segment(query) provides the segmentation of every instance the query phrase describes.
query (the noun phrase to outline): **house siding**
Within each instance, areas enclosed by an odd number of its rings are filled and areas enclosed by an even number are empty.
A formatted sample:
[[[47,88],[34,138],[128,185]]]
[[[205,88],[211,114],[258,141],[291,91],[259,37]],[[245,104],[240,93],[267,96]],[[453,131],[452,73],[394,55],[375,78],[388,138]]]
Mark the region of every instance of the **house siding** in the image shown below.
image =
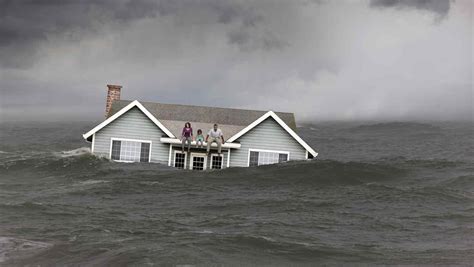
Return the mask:
[[[169,144],[165,144],[160,142],[161,137],[165,136],[165,133],[160,129],[144,114],[136,107],[134,107],[124,114],[94,134],[93,150],[96,155],[109,158],[111,142],[111,138],[123,138],[132,139],[147,140],[152,142],[151,149],[151,162],[168,163],[169,148]]]
[[[248,161],[249,149],[275,150],[276,151],[287,151],[290,153],[289,160],[302,160],[306,159],[306,149],[299,144],[291,135],[276,122],[273,118],[270,117],[248,132],[236,140],[236,142],[240,142],[242,148],[238,149],[232,149],[230,157],[230,167],[248,167]]]

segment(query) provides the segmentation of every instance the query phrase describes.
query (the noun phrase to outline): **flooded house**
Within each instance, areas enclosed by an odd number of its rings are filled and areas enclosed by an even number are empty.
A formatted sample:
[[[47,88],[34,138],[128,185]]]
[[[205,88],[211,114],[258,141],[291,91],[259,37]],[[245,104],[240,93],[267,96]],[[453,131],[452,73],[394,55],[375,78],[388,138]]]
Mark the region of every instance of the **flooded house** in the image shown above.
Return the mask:
[[[116,85],[107,85],[108,89],[106,108],[106,119],[101,123],[83,135],[84,139],[91,143],[91,151],[94,155],[105,157],[118,162],[150,162],[161,163],[178,168],[195,170],[218,169],[232,167],[248,167],[279,163],[294,160],[306,160],[315,158],[318,153],[305,142],[296,132],[296,125],[294,113],[200,106],[146,102],[135,100],[120,100],[122,86]],[[218,153],[216,142],[211,144],[209,154],[206,150],[207,142],[200,146],[193,140],[190,145],[190,151],[182,150],[182,129],[186,122],[190,122],[195,133],[197,129],[201,129],[205,137],[216,123],[222,132],[224,141],[221,145],[221,153]]]

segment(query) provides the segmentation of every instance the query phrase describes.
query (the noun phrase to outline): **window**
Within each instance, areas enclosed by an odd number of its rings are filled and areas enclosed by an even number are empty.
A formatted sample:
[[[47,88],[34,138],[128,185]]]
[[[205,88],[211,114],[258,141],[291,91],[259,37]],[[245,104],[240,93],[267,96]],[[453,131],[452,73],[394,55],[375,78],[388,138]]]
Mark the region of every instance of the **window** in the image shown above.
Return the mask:
[[[288,154],[279,154],[279,158],[278,163],[280,163],[288,161]]]
[[[187,154],[176,151],[175,150],[175,154],[174,167],[182,169],[184,169],[186,165],[186,155]]]
[[[250,155],[249,166],[252,167],[258,166],[258,162],[259,152],[257,151],[250,151]]]
[[[124,139],[112,139],[111,149],[111,153],[110,157],[112,160],[130,162],[150,162],[150,156],[151,142],[149,141],[132,140]]]
[[[214,154],[211,157],[211,169],[222,169],[223,161],[223,157],[222,155]]]
[[[205,157],[203,156],[193,156],[192,159],[192,169],[195,170],[204,170],[205,168]]]
[[[150,147],[150,143],[141,143],[140,161],[141,162],[149,162]]]
[[[112,143],[112,148],[111,159],[114,160],[120,160],[120,155],[121,141],[113,140]]]
[[[268,150],[255,150],[251,149],[249,152],[249,166],[252,167],[263,165],[265,165],[285,162],[289,160],[289,152],[272,151]]]
[[[207,165],[207,155],[202,153],[191,153],[190,169],[195,170],[205,170]]]

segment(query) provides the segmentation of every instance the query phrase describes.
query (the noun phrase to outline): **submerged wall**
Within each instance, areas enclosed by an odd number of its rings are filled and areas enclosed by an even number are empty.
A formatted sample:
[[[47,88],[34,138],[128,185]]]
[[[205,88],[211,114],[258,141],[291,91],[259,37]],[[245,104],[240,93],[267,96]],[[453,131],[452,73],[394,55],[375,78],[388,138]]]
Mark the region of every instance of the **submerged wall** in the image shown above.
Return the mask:
[[[167,164],[169,157],[169,144],[164,144],[160,142],[160,138],[167,135],[163,131],[156,126],[151,120],[136,107],[135,107],[130,110],[103,128],[99,131],[95,133],[95,137],[93,151],[95,155],[108,157],[109,159],[111,143],[111,138],[124,138],[131,139],[148,140],[152,142],[151,149],[151,162],[157,162]]]
[[[306,149],[301,146],[291,135],[276,122],[273,118],[270,117],[264,121],[235,141],[241,143],[241,149],[232,149],[230,159],[230,167],[247,167],[248,163],[249,149],[261,149],[266,150],[287,151],[290,153],[289,160],[302,160],[306,159]]]

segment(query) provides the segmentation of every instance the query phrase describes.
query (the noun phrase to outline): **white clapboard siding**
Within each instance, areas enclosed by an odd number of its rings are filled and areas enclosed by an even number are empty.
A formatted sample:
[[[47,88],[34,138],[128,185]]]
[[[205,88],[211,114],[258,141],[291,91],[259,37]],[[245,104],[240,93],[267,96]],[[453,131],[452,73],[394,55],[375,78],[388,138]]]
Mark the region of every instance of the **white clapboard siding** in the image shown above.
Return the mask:
[[[151,150],[151,161],[153,162],[168,163],[169,144],[164,144],[159,141],[161,137],[165,136],[165,133],[160,129],[136,107],[133,108],[99,131],[95,133],[94,148],[94,153],[97,155],[109,157],[110,150],[111,138],[120,138],[144,140],[152,141]]]
[[[290,153],[289,158],[291,160],[302,160],[306,159],[306,149],[300,144],[272,118],[270,117],[264,121],[235,141],[240,142],[241,146],[241,149],[232,149],[230,159],[230,167],[248,167],[248,161],[249,149],[275,150],[276,151],[287,151]]]

